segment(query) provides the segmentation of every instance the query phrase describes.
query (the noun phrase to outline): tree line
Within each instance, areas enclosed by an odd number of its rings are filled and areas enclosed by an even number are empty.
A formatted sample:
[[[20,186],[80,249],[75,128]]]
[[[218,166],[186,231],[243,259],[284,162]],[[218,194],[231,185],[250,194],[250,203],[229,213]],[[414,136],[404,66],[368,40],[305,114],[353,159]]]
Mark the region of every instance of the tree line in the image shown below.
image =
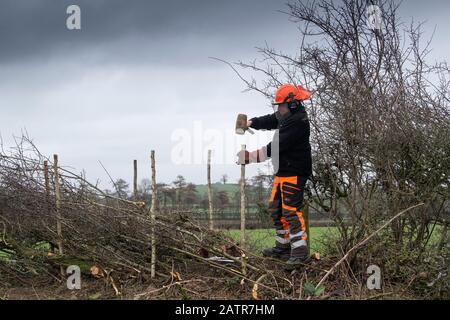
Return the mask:
[[[163,182],[157,183],[158,195],[157,203],[159,208],[195,209],[208,210],[208,196],[206,190],[206,184],[197,184],[190,182],[182,175],[179,175],[170,183]],[[240,197],[238,183],[230,183],[227,175],[223,174],[218,182],[212,183],[213,197],[213,206],[215,211],[222,211],[228,208],[237,210],[240,201]],[[264,172],[260,170],[255,176],[246,179],[246,193],[247,203],[249,207],[257,207],[266,208],[271,185],[273,181],[273,175]],[[148,178],[143,179],[138,183],[136,193],[125,179],[119,178],[112,183],[112,189],[106,189],[105,193],[118,198],[135,201],[141,201],[147,203],[151,203],[152,197],[151,182]]]

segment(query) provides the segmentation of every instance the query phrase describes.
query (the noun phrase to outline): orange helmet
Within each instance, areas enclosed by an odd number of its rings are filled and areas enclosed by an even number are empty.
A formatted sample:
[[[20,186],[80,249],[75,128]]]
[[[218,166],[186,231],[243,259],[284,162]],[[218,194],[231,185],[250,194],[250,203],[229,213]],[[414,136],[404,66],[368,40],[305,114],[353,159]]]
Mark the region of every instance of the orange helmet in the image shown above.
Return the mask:
[[[287,102],[291,102],[291,101],[292,96],[295,100],[299,100],[301,101],[309,99],[311,97],[312,93],[307,90],[300,85],[298,87],[290,84],[285,84],[281,86],[280,86],[276,92],[275,97],[275,101],[271,104],[276,105],[281,104]]]

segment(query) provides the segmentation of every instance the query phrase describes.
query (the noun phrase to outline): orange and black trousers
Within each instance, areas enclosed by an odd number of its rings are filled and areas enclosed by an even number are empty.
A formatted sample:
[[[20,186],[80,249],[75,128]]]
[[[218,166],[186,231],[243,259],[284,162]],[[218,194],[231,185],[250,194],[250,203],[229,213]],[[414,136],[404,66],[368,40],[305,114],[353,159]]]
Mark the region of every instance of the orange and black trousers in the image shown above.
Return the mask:
[[[300,255],[306,254],[307,250],[306,248],[308,237],[302,211],[304,204],[304,188],[308,178],[297,176],[282,177],[276,176],[274,181],[269,204],[269,211],[274,223],[276,231],[276,247],[283,249],[291,248],[291,256],[297,253]]]

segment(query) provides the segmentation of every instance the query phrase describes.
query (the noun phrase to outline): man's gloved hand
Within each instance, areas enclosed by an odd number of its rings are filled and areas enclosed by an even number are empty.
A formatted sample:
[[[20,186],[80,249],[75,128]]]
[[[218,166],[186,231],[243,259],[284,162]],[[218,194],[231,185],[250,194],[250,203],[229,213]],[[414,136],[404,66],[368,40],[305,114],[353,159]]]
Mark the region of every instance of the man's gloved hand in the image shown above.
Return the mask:
[[[263,148],[258,150],[250,152],[246,150],[241,150],[241,151],[237,153],[238,159],[237,164],[240,165],[245,165],[251,163],[259,163],[265,161],[267,158],[267,153],[265,149],[266,148]]]

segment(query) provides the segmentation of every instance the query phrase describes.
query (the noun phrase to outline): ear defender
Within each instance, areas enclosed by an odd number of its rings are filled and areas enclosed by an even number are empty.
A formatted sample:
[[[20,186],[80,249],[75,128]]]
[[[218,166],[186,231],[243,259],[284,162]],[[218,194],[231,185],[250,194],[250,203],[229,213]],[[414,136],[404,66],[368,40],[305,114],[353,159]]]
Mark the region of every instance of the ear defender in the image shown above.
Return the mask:
[[[296,100],[293,92],[290,92],[288,96],[288,97],[290,100],[288,103],[289,109],[291,109],[298,108],[299,106],[299,102]]]

